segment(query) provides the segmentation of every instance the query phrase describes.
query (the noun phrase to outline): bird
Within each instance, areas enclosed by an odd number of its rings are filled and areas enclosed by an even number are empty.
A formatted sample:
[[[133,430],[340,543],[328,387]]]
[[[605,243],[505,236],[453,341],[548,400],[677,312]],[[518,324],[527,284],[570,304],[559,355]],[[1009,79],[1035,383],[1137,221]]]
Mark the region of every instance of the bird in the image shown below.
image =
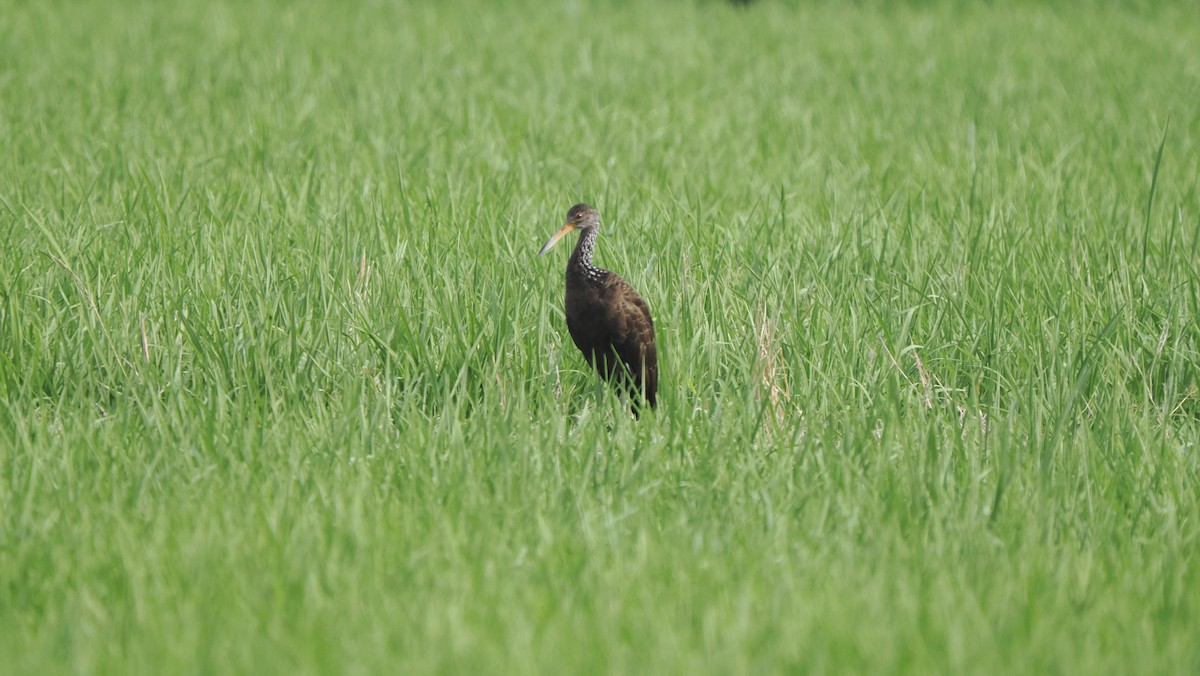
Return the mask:
[[[569,208],[565,224],[545,243],[538,255],[545,255],[564,235],[579,229],[580,235],[566,268],[565,303],[566,324],[573,341],[599,375],[630,396],[634,415],[638,414],[642,402],[655,409],[657,402],[658,370],[653,320],[647,303],[630,284],[616,273],[596,267],[592,261],[601,223],[598,211],[588,204],[580,203]]]

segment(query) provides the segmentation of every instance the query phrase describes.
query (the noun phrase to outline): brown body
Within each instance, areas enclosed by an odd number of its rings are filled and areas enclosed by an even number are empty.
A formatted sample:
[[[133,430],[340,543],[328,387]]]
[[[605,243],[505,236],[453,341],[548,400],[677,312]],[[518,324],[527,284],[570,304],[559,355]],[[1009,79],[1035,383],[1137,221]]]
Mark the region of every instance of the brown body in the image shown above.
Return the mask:
[[[634,385],[631,394],[639,393],[651,407],[655,407],[658,377],[657,358],[652,319],[647,304],[627,282],[617,275],[606,271],[597,280],[568,272],[566,291],[566,324],[574,342],[601,377],[628,389],[629,384]]]
[[[635,398],[639,397],[653,408],[657,402],[658,369],[653,323],[647,304],[629,284],[617,274],[592,266],[591,259],[599,227],[599,216],[592,207],[580,203],[569,211],[566,225],[542,248],[544,254],[558,239],[571,230],[580,229],[581,235],[567,266],[566,277],[565,310],[567,327],[575,344],[601,376]]]

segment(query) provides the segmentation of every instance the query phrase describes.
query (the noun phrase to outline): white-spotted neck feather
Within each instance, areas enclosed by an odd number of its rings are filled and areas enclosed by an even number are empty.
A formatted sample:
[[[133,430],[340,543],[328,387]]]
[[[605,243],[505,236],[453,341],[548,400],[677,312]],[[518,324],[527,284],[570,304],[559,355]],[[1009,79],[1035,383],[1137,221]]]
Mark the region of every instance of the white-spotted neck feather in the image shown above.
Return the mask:
[[[604,274],[603,270],[593,265],[592,261],[599,228],[591,227],[581,230],[579,239],[568,263],[568,277],[575,271],[581,272],[589,281],[598,281]]]

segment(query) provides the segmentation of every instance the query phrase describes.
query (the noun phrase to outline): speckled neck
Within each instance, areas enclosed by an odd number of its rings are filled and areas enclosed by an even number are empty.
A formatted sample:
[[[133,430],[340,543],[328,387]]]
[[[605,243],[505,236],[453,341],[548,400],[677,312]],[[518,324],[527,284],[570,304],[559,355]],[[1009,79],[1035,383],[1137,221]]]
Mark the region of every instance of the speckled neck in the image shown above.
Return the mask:
[[[603,271],[593,265],[592,261],[599,228],[587,228],[582,230],[578,241],[569,262],[568,270],[583,274],[590,279],[598,279]]]

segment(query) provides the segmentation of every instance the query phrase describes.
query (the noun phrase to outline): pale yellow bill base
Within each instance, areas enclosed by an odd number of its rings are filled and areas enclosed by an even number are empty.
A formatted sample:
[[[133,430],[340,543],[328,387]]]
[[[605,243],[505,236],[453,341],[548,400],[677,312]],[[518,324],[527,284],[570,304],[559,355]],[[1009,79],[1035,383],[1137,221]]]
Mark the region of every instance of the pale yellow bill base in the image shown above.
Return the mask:
[[[539,252],[539,256],[544,254],[554,246],[557,242],[560,239],[569,232],[575,229],[574,225],[569,223],[565,225],[549,239]]]

